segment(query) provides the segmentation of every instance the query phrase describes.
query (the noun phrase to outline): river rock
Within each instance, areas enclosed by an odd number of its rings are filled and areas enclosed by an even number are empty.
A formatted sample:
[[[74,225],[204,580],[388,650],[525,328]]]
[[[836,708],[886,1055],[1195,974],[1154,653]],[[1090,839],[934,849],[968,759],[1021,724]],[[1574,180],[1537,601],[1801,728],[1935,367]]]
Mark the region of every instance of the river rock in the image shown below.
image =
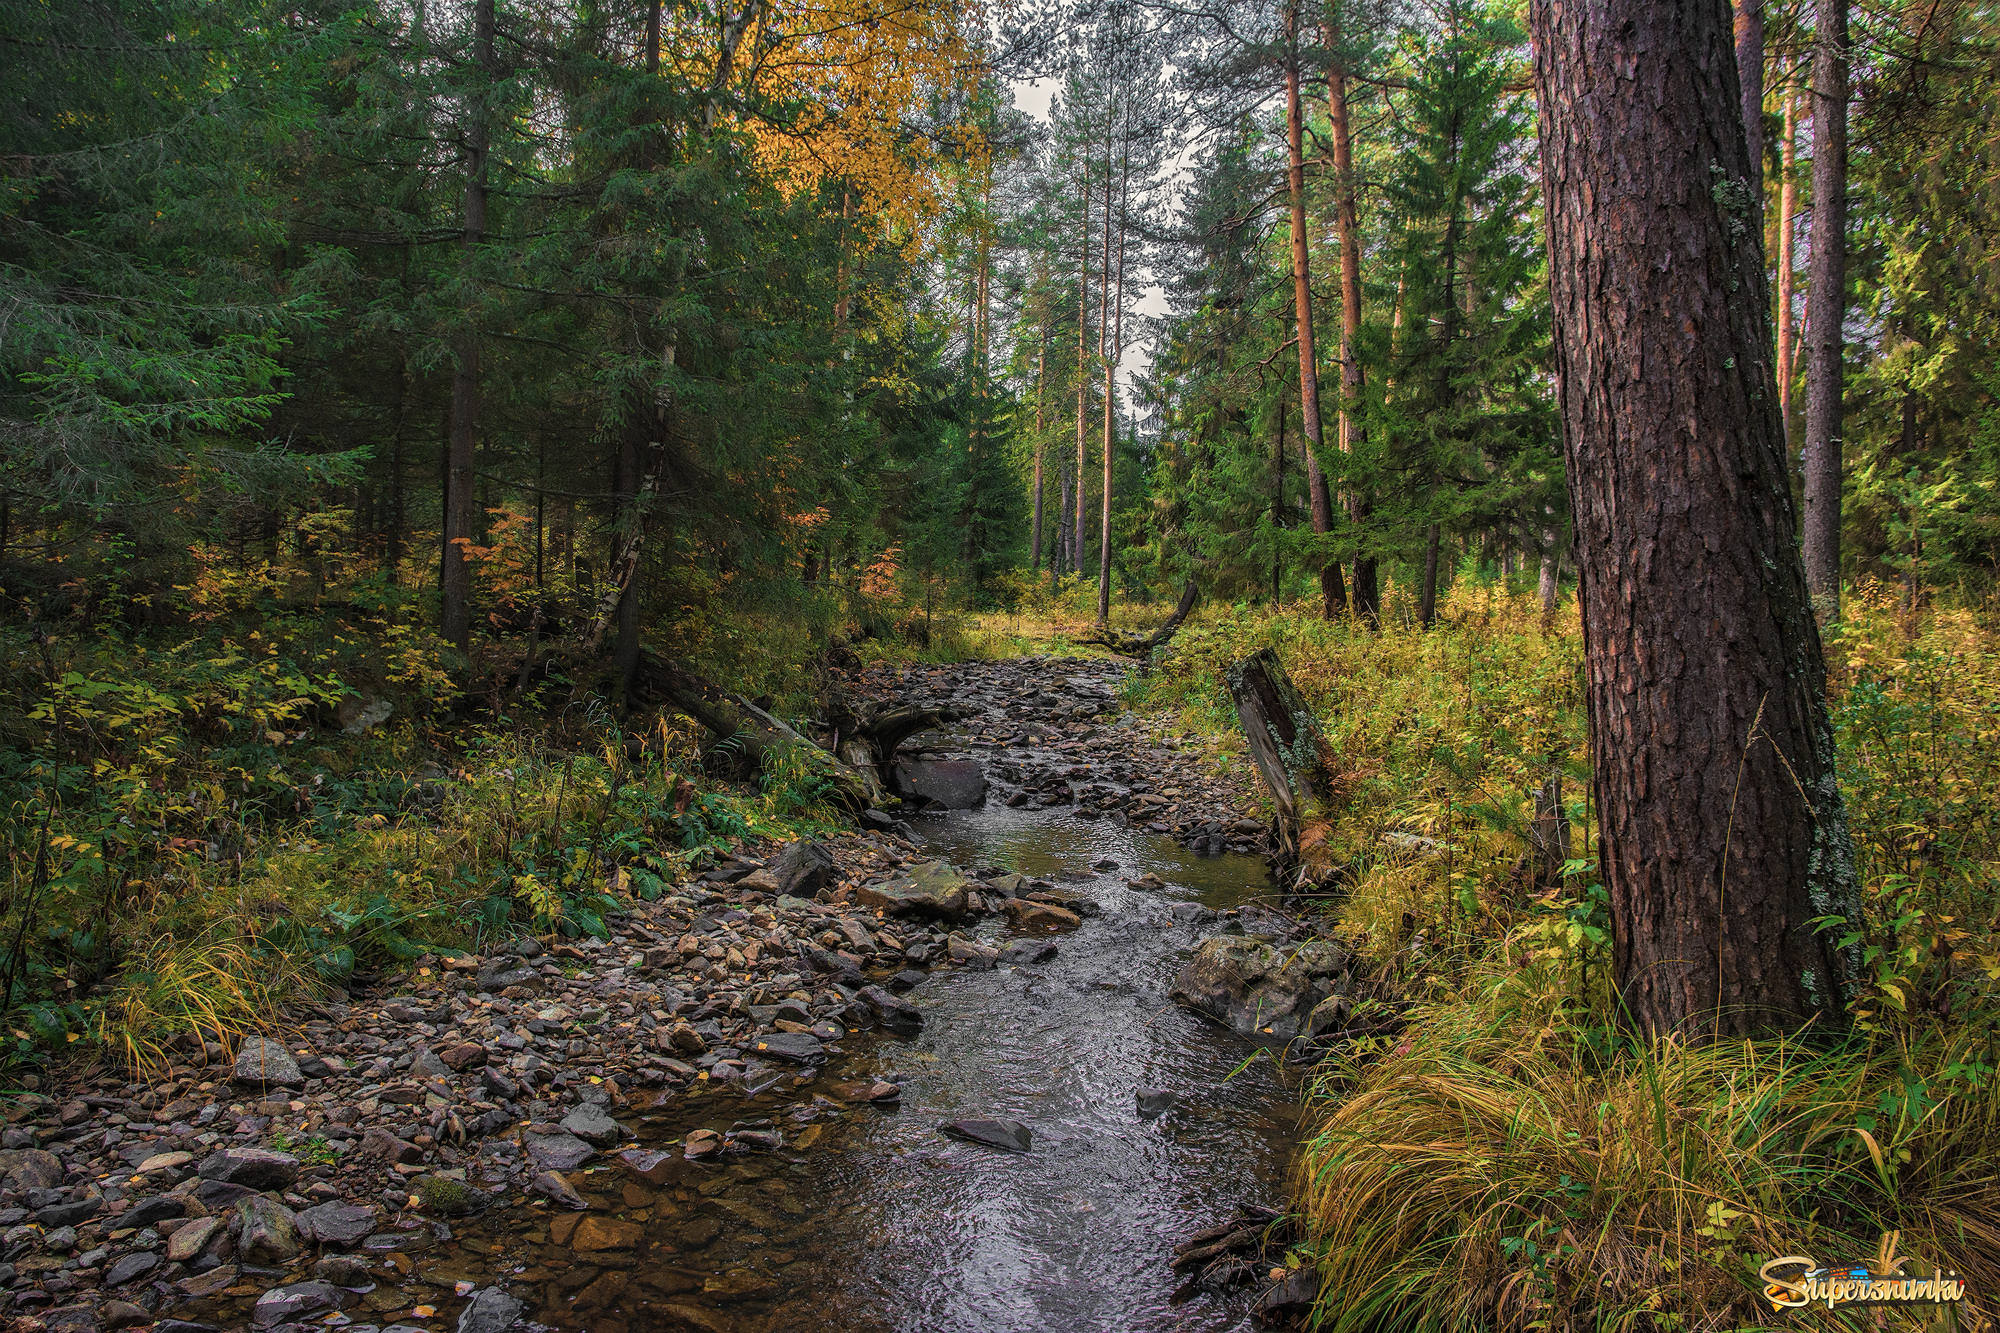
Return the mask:
[[[259,1328],[270,1328],[279,1324],[298,1321],[304,1316],[339,1307],[342,1300],[342,1291],[328,1282],[315,1280],[279,1286],[266,1291],[258,1299],[252,1311],[252,1323]]]
[[[530,1185],[531,1192],[541,1195],[561,1207],[579,1211],[587,1209],[590,1204],[562,1176],[553,1172],[544,1171],[536,1175]]]
[[[910,915],[954,920],[964,916],[968,903],[968,881],[956,868],[943,861],[928,861],[914,866],[907,876],[876,884],[864,884],[855,889],[856,899],[864,905],[878,907],[893,915]]]
[[[954,1138],[1017,1153],[1026,1153],[1030,1151],[1032,1140],[1031,1129],[1021,1122],[999,1119],[974,1118],[944,1122],[939,1125],[940,1132]]]
[[[602,1105],[592,1103],[580,1106],[566,1115],[560,1123],[563,1130],[597,1148],[605,1148],[627,1140],[628,1134],[607,1112]]]
[[[238,1254],[246,1262],[282,1265],[297,1255],[300,1247],[296,1216],[288,1207],[267,1195],[256,1194],[237,1202],[233,1213],[232,1230],[236,1234]]]
[[[197,1173],[203,1180],[255,1190],[282,1189],[295,1181],[299,1172],[299,1161],[290,1155],[258,1148],[228,1148],[213,1153],[201,1163]]]
[[[239,1046],[232,1072],[232,1079],[239,1084],[258,1089],[301,1086],[306,1081],[297,1061],[282,1043],[260,1036],[247,1037]]]
[[[894,770],[895,785],[900,793],[916,797],[929,804],[951,810],[976,809],[985,803],[989,783],[983,767],[977,760],[906,760],[896,763]]]
[[[378,1212],[374,1207],[341,1201],[332,1201],[308,1208],[297,1214],[296,1220],[301,1235],[321,1245],[353,1245],[374,1230]]]
[[[780,893],[807,900],[830,885],[837,871],[837,864],[831,852],[822,843],[806,840],[797,840],[786,845],[769,867]]]
[[[1305,1032],[1308,1015],[1331,994],[1351,984],[1351,953],[1335,941],[1315,940],[1280,950],[1267,939],[1254,936],[1218,936],[1205,941],[1178,974],[1171,992],[1173,999],[1249,1037],[1289,1041]]]
[[[60,1160],[53,1154],[45,1150],[34,1148],[0,1150],[0,1188],[23,1192],[33,1189],[54,1189],[61,1184],[63,1172]]]
[[[749,1049],[755,1053],[797,1064],[809,1064],[825,1059],[825,1048],[820,1039],[810,1033],[777,1032],[758,1038],[750,1044]]]
[[[495,1288],[489,1287],[476,1292],[460,1316],[456,1326],[456,1333],[505,1333],[519,1322],[525,1309],[524,1302]]]
[[[1081,925],[1081,918],[1064,907],[1023,898],[1010,898],[1003,901],[1002,908],[1018,928],[1030,930],[1063,931],[1074,930]]]
[[[1172,1092],[1160,1089],[1142,1088],[1135,1093],[1136,1108],[1141,1117],[1151,1118],[1159,1116],[1168,1110],[1175,1104],[1176,1098]]]
[[[527,1152],[541,1169],[560,1172],[575,1170],[596,1155],[596,1149],[568,1132],[549,1135],[528,1135]]]
[[[587,1215],[578,1220],[568,1242],[573,1250],[582,1253],[635,1248],[644,1237],[644,1229],[636,1223],[597,1215]]]
[[[1012,942],[1002,951],[1001,962],[1019,965],[1036,964],[1048,961],[1058,956],[1058,946],[1052,941],[1044,939],[1020,939]]]
[[[906,1000],[889,992],[880,986],[870,985],[861,988],[857,993],[857,999],[866,1004],[878,1023],[887,1030],[906,1035],[915,1033],[921,1029],[923,1022],[922,1012]]]

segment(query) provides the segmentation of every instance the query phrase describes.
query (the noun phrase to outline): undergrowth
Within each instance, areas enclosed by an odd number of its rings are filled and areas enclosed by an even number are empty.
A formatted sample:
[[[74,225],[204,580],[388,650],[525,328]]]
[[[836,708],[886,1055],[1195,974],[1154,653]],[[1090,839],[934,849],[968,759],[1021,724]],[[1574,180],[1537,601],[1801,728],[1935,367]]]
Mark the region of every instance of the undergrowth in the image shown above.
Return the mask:
[[[1610,976],[1608,902],[1595,874],[1579,638],[1572,605],[1546,626],[1530,593],[1477,577],[1461,577],[1427,632],[1393,591],[1379,632],[1298,612],[1216,607],[1201,615],[1133,694],[1218,739],[1237,727],[1220,668],[1271,645],[1321,718],[1335,756],[1339,889],[1322,906],[1331,932],[1352,941],[1406,1003],[1394,1034],[1361,1039],[1318,1072],[1296,1190],[1321,1288],[1315,1326],[1342,1329],[1721,1329],[1781,1320],[1759,1296],[1758,1267],[1778,1255],[1810,1254],[1827,1264],[1878,1262],[1889,1235],[1917,1274],[1942,1263],[1970,1280],[1959,1327],[1979,1327],[2000,1300],[2000,949],[2000,636],[1983,608],[1905,608],[1897,591],[1860,588],[1828,643],[1841,772],[1865,880],[1867,977],[1846,1032],[1704,1045],[1636,1042],[1617,1018]],[[1532,791],[1560,778],[1572,852],[1554,886],[1530,873]],[[1913,1314],[1816,1311],[1811,1318],[1849,1327],[1919,1326]]]
[[[497,689],[527,650],[521,635],[484,641],[468,666],[422,628],[433,613],[422,596],[367,578],[303,599],[281,574],[235,571],[223,563],[174,595],[167,625],[101,607],[92,621],[0,627],[0,806],[6,813],[0,928],[0,1064],[41,1061],[56,1052],[102,1053],[142,1069],[159,1064],[172,1041],[222,1040],[268,1021],[287,998],[405,965],[428,951],[477,947],[520,932],[605,935],[606,917],[630,900],[656,897],[700,860],[743,841],[830,828],[827,778],[809,753],[780,757],[753,781],[739,780],[728,745],[707,746],[688,722],[614,712],[597,682],[554,677],[525,696]],[[779,603],[742,595],[730,611],[707,606],[677,647],[703,672],[793,718],[811,711],[835,649],[864,659],[943,660],[1000,652],[969,615],[889,594],[854,616],[831,594]]]

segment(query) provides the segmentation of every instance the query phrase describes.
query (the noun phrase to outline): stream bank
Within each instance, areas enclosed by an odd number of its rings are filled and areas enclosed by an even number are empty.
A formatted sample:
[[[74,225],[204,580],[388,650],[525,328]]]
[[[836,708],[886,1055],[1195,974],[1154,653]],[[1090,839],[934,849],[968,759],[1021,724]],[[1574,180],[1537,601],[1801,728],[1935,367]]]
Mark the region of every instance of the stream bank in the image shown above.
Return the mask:
[[[614,923],[614,938],[543,949],[531,940],[479,960],[431,960],[381,995],[302,1011],[281,1043],[247,1044],[232,1067],[206,1051],[151,1089],[106,1076],[16,1115],[0,1163],[7,1311],[50,1329],[319,1326],[501,1329],[518,1319],[589,1329],[1236,1329],[1247,1324],[1247,1298],[1204,1295],[1173,1305],[1172,1245],[1246,1201],[1278,1201],[1291,1142],[1291,1099],[1250,1045],[1167,1000],[1175,969],[1193,946],[1268,891],[1246,794],[1115,708],[1116,665],[1073,660],[1022,660],[874,673],[857,690],[956,704],[969,720],[912,755],[914,780],[963,781],[974,757],[988,786],[983,805],[725,862]],[[1025,1154],[941,1136],[940,1123],[1015,1121],[1031,1136]]]

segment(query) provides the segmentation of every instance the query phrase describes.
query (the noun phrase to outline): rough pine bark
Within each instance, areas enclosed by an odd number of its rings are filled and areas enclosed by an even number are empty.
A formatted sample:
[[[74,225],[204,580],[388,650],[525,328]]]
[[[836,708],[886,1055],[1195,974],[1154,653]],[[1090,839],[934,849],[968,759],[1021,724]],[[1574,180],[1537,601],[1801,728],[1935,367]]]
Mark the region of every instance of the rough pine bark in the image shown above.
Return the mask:
[[[1351,455],[1366,444],[1365,427],[1358,414],[1365,379],[1358,351],[1362,312],[1360,261],[1362,242],[1359,226],[1346,72],[1334,2],[1330,0],[1322,29],[1328,54],[1328,106],[1333,155],[1335,216],[1339,245],[1342,313],[1341,360],[1341,395],[1337,439],[1342,454]],[[1353,570],[1352,599],[1355,613],[1372,626],[1379,617],[1379,583],[1376,559],[1356,554]],[[1370,514],[1368,496],[1350,483],[1346,496],[1349,519],[1358,527]]]
[[[440,634],[463,653],[469,648],[471,572],[465,548],[472,540],[476,510],[473,486],[480,393],[480,345],[469,310],[464,317],[464,329],[455,342],[447,449],[440,580]],[[466,176],[462,214],[462,246],[466,263],[471,264],[484,237],[487,217],[487,178],[490,141],[486,83],[494,64],[495,0],[477,0],[474,15],[475,94],[466,126]]]
[[[1290,0],[1286,11],[1287,41],[1285,76],[1287,102],[1287,133],[1292,272],[1300,380],[1302,431],[1313,532],[1324,535],[1332,529],[1332,500],[1318,456],[1323,437],[1312,306],[1304,195],[1302,110],[1297,42],[1297,0]],[[1343,576],[1338,561],[1326,560],[1320,570],[1324,617],[1333,619],[1345,610],[1346,596]]]
[[[1794,324],[1794,251],[1797,202],[1796,159],[1798,98],[1795,86],[1786,88],[1780,161],[1781,176],[1776,231],[1777,238],[1776,353],[1777,393],[1782,425],[1789,441],[1792,425],[1791,403],[1796,343]]]
[[[1535,0],[1532,18],[1560,404],[1578,560],[1603,879],[1610,893],[1616,973],[1631,1021],[1646,1033],[1739,1034],[1841,1018],[1853,960],[1810,923],[1824,915],[1859,919],[1852,851],[1835,773],[1820,643],[1799,558],[1776,404],[1761,231],[1755,224],[1726,0],[1663,7],[1636,0]]]
[[[1821,620],[1830,621],[1839,614],[1842,457],[1843,346],[1846,287],[1847,100],[1848,96],[1847,0],[1818,0],[1812,76],[1813,182],[1806,322],[1808,346],[1804,448],[1804,557],[1808,584]]]
[[[1733,36],[1748,160],[1748,181],[1760,212],[1762,200],[1764,65],[1764,0],[1734,0],[1733,19]]]

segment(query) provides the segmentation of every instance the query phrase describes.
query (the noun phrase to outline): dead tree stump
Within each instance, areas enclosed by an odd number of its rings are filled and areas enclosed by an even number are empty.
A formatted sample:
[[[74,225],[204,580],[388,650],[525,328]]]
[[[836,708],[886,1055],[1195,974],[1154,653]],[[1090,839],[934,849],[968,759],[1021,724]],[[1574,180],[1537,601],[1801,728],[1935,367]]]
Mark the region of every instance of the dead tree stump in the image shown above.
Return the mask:
[[[1317,717],[1298,692],[1273,650],[1267,648],[1231,666],[1226,677],[1252,758],[1273,798],[1277,813],[1274,823],[1282,863],[1297,870],[1296,888],[1317,883],[1333,870],[1326,842],[1330,817],[1327,802],[1333,787],[1333,757]]]

